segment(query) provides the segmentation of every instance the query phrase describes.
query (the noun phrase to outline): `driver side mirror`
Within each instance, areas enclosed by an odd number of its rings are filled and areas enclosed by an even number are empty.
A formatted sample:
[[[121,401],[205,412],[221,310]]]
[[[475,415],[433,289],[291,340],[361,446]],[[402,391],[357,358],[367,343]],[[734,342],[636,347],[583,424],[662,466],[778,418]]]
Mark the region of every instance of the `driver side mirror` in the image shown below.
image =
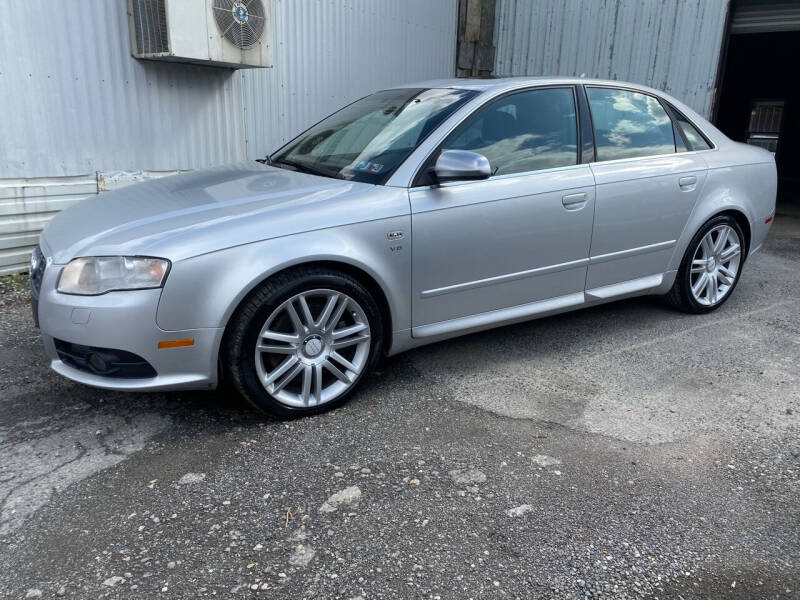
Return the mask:
[[[442,183],[453,181],[463,181],[488,179],[492,175],[490,164],[487,158],[479,153],[463,150],[443,150],[437,159],[433,168],[433,173],[437,182]]]

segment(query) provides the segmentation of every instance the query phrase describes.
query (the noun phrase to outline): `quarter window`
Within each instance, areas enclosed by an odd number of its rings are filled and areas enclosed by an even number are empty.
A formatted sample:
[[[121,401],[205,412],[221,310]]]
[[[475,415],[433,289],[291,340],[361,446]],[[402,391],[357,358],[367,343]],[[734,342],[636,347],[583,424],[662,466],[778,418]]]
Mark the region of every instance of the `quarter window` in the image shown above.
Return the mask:
[[[494,175],[519,173],[577,164],[577,135],[575,102],[572,88],[546,88],[514,93],[493,101],[473,114],[443,145],[442,149],[468,150],[482,154],[488,159]]]
[[[691,150],[705,150],[710,149],[710,146],[706,140],[694,126],[680,114],[676,113],[676,123],[683,133]]]
[[[676,148],[672,121],[657,99],[649,95],[620,89],[587,87],[587,91],[594,127],[598,162],[602,161],[656,155],[676,152]]]

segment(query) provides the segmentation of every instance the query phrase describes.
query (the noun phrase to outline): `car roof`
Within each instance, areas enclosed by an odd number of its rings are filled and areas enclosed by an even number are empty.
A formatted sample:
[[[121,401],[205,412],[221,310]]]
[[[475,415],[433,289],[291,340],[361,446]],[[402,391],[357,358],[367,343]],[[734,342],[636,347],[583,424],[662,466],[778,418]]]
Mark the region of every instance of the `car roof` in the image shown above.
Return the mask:
[[[536,85],[566,85],[583,84],[606,85],[638,89],[646,92],[664,95],[664,93],[643,85],[616,80],[599,79],[579,77],[555,76],[542,76],[538,77],[511,77],[484,79],[470,78],[456,78],[433,80],[417,82],[396,86],[400,88],[446,88],[465,89],[479,91],[498,91]]]

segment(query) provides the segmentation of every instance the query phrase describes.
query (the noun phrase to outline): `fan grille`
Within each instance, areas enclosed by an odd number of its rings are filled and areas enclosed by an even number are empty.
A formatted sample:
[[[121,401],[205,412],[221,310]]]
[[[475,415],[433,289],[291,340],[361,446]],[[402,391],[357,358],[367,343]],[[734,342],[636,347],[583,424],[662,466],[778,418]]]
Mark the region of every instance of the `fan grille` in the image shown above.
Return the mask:
[[[261,38],[265,25],[265,13],[263,3],[259,0],[214,0],[213,12],[218,28],[224,37],[239,48],[247,48],[257,43]]]
[[[132,7],[137,54],[156,54],[169,52],[169,44],[167,30],[165,5],[163,0],[133,0]]]

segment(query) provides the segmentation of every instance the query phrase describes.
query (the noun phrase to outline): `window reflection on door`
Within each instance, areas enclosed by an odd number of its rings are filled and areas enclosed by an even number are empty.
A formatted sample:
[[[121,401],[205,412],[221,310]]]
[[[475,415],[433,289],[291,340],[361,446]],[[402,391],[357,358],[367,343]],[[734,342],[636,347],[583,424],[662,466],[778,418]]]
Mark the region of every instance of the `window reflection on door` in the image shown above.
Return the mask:
[[[469,150],[482,154],[488,159],[494,175],[522,173],[577,164],[577,138],[575,105],[573,89],[565,87],[528,90],[508,95],[491,103],[479,111],[443,145],[443,149]]]
[[[656,98],[645,94],[620,89],[587,87],[587,92],[594,125],[597,151],[597,161],[603,161],[665,154],[677,152],[671,119]]]

